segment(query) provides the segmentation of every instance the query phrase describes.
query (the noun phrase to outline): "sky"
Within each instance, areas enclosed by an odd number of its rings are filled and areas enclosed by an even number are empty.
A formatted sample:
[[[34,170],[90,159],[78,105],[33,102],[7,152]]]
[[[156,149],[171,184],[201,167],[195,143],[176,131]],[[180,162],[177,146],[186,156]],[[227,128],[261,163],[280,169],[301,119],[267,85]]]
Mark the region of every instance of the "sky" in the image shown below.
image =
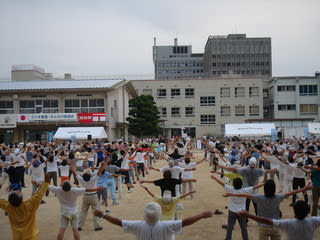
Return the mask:
[[[314,0],[157,0],[124,0],[118,1],[110,0],[0,0],[0,78],[10,78],[11,66],[15,64],[34,64],[42,67],[56,76],[62,76],[65,72],[77,76],[104,75],[122,75],[153,74],[154,70],[152,55],[152,48],[155,36],[159,45],[173,45],[173,39],[178,38],[178,44],[192,45],[193,53],[203,53],[206,41],[210,35],[225,35],[235,33],[245,33],[249,37],[271,37],[272,47],[273,76],[312,76],[316,71],[320,71],[320,0]]]

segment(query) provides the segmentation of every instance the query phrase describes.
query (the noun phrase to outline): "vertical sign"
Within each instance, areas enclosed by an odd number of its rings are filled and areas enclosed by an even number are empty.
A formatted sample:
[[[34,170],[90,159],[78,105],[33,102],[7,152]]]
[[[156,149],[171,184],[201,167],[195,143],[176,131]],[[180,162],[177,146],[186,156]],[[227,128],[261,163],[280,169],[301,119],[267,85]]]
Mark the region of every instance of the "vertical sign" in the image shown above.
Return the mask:
[[[277,133],[276,129],[272,128],[274,129],[271,129],[271,141],[276,141],[277,139]]]
[[[304,128],[304,138],[307,139],[309,138],[309,129],[308,128]]]

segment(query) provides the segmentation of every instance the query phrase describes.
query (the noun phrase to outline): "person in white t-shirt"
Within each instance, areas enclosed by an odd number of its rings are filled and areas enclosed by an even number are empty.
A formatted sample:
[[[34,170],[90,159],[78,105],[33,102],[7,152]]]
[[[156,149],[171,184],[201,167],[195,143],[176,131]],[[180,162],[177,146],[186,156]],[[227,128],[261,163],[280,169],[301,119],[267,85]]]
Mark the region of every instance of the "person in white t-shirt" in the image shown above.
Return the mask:
[[[34,155],[34,159],[32,160],[30,168],[31,172],[32,186],[32,195],[33,195],[37,192],[41,185],[45,180],[44,167],[45,169],[46,165],[45,163],[41,163],[38,159],[37,155]],[[45,203],[42,199],[41,203]]]
[[[198,221],[203,218],[207,218],[212,217],[212,212],[210,211],[203,212],[197,215],[180,220],[159,221],[162,213],[161,208],[159,204],[154,202],[150,202],[145,205],[144,210],[144,221],[121,220],[115,217],[109,215],[98,210],[95,211],[95,215],[106,220],[115,225],[122,227],[123,231],[127,233],[131,233],[135,235],[136,239],[169,240],[173,240],[176,234],[180,232],[182,228],[192,224]]]
[[[228,223],[226,236],[225,240],[231,240],[232,238],[232,233],[236,220],[238,220],[241,229],[242,239],[244,240],[248,240],[247,223],[247,218],[239,215],[239,212],[245,209],[246,209],[246,198],[244,197],[228,197]],[[263,186],[263,184],[250,187],[242,188],[242,180],[239,178],[235,178],[233,181],[233,186],[228,185],[223,182],[217,178],[213,175],[210,177],[214,180],[223,187],[224,187],[226,192],[228,193],[245,194],[252,194],[254,190],[262,186]]]
[[[60,203],[60,228],[59,232],[57,236],[57,240],[63,240],[64,234],[69,222],[70,222],[72,228],[73,234],[75,240],[79,240],[80,236],[78,230],[77,204],[77,197],[87,192],[95,192],[99,190],[103,189],[103,187],[94,188],[90,189],[82,188],[72,188],[69,180],[65,180],[62,185],[58,187],[54,186],[49,186],[49,191],[55,194],[58,199]]]

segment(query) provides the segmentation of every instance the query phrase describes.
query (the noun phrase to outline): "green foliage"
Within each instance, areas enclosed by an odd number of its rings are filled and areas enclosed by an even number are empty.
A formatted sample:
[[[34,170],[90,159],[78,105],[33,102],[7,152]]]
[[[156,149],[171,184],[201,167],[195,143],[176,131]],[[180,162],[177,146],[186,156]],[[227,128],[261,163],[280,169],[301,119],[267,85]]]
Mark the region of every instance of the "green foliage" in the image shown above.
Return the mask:
[[[129,115],[126,119],[129,123],[129,130],[128,128],[129,133],[133,135],[138,137],[147,136],[156,136],[162,131],[159,125],[160,121],[159,112],[155,104],[154,98],[150,95],[141,95],[137,97],[129,100]]]

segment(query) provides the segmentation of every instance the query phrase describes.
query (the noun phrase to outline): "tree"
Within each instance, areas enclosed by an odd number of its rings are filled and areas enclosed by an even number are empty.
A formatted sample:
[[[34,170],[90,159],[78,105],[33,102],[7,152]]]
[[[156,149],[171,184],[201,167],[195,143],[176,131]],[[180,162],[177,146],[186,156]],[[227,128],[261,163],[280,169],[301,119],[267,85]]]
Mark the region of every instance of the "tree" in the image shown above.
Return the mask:
[[[129,133],[133,135],[138,137],[145,136],[154,136],[158,135],[161,131],[161,129],[159,125],[160,121],[159,112],[155,104],[153,96],[149,95],[141,95],[137,97],[129,100],[129,115],[126,119],[129,123],[129,130],[128,128]]]

